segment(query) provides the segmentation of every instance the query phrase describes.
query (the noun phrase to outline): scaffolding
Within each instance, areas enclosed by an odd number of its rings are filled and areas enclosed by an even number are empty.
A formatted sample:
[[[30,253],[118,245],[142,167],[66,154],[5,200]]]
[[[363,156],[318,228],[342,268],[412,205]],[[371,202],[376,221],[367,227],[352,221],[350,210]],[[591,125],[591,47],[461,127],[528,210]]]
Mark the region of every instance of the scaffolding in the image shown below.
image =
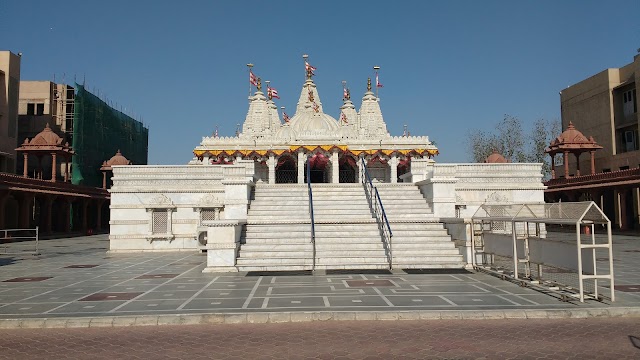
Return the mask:
[[[72,168],[72,183],[98,187],[102,186],[102,175],[99,170],[102,163],[115,155],[118,150],[135,165],[147,165],[148,139],[148,129],[139,121],[110,106],[98,97],[86,90],[84,86],[75,83],[75,97],[73,101],[72,146],[77,155],[73,157]]]
[[[611,228],[611,222],[594,202],[583,202],[567,203],[545,204],[481,205],[472,218],[472,263],[474,268],[496,273],[502,277],[509,277],[524,286],[540,286],[549,291],[561,291],[563,300],[567,300],[565,294],[572,291],[571,286],[543,281],[543,264],[577,270],[579,291],[577,295],[582,303],[585,298],[585,280],[593,280],[593,294],[588,294],[591,298],[600,299],[598,292],[598,279],[609,280],[610,300],[615,302]],[[549,236],[544,230],[548,225],[575,226],[575,248],[571,248],[565,243],[544,238]],[[492,266],[496,255],[511,257],[513,271],[509,274]],[[598,274],[597,260],[608,260],[608,274]],[[601,259],[596,256],[596,250],[607,251],[607,256]],[[606,227],[606,236],[596,236],[596,231]],[[532,264],[537,265],[536,278],[532,276]],[[520,264],[524,265],[524,273],[520,273]]]

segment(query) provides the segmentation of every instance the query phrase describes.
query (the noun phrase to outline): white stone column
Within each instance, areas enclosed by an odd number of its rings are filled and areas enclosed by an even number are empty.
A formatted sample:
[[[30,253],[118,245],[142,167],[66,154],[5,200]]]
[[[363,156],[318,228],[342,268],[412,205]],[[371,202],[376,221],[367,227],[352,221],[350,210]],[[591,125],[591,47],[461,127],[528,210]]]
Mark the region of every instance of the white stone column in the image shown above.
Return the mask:
[[[397,183],[397,171],[398,161],[397,157],[395,153],[393,153],[391,157],[389,162],[390,168],[390,182],[393,183]]]
[[[267,162],[268,168],[268,183],[271,184],[275,184],[275,164],[276,166],[275,156],[272,154],[270,154]]]
[[[358,161],[359,176],[358,181],[361,182],[362,182],[365,175],[364,174],[364,168],[362,165],[362,161],[364,158],[364,153],[360,153],[362,154],[359,154]]]
[[[339,183],[339,162],[338,151],[334,149],[331,155],[332,173],[332,183]]]
[[[304,183],[304,179],[305,169],[304,170],[306,159],[303,148],[302,150],[301,148],[298,152],[297,170],[298,176],[298,183],[300,184]]]

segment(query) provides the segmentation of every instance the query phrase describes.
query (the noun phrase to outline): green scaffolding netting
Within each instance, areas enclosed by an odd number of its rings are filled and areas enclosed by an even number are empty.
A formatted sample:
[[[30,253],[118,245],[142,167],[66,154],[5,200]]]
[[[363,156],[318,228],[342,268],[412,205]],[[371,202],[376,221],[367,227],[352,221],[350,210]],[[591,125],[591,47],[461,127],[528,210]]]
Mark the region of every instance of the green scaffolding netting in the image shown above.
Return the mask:
[[[71,144],[76,153],[72,161],[72,183],[98,187],[102,186],[102,175],[99,169],[104,161],[114,156],[117,150],[121,150],[122,154],[134,164],[143,165],[147,164],[148,141],[148,129],[142,123],[111,107],[99,98],[88,91],[81,85],[75,84],[76,91],[74,105],[73,130]]]

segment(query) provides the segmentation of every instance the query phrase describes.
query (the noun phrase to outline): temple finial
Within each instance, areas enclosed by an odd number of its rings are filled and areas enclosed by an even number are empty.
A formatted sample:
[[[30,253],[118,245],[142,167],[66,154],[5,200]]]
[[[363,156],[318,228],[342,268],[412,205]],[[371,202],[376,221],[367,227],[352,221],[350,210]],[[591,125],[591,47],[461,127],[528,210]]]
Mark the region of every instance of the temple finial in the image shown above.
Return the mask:
[[[372,90],[371,79],[372,78],[368,78],[367,85],[367,91],[370,92]]]
[[[256,86],[258,91],[261,91],[262,89],[261,77],[260,79],[258,76],[257,81],[257,86]]]

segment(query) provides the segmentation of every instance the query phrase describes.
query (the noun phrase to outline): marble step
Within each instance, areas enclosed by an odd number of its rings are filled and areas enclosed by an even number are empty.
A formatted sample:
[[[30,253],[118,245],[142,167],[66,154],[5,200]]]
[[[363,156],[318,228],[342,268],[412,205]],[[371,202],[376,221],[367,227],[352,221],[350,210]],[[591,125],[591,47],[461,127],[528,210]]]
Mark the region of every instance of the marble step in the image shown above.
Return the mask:
[[[253,258],[304,258],[313,256],[312,250],[308,251],[285,251],[279,250],[267,251],[263,251],[241,250],[241,257],[246,259]],[[341,251],[340,258],[361,258],[384,257],[386,256],[384,250],[360,250],[356,251],[352,250],[346,251]],[[317,250],[316,255],[317,258],[335,258],[335,253],[331,251]]]

